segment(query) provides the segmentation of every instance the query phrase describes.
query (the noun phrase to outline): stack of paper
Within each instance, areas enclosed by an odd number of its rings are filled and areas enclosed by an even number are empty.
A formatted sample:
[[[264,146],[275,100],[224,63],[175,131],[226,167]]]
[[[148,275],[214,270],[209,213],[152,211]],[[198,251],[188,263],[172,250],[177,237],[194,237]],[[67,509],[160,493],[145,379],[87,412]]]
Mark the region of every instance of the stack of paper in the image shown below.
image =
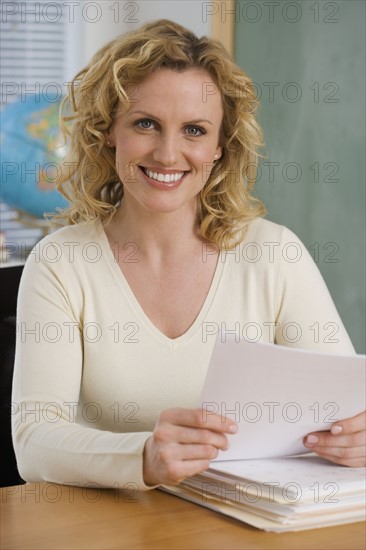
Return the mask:
[[[177,487],[164,487],[172,493],[262,529],[276,532],[301,530],[365,520],[365,469],[340,466],[310,453],[303,445],[303,437],[310,432],[329,430],[333,423],[362,412],[365,408],[365,355],[340,356],[267,344],[254,344],[244,341],[237,342],[232,338],[224,340],[218,336],[200,402],[207,417],[215,413],[230,417],[239,424],[239,433],[228,437],[231,445],[229,451],[221,452],[206,472],[187,479]]]
[[[303,530],[365,520],[365,471],[361,468],[349,468],[336,465],[317,457],[307,455],[303,457],[214,462],[211,468],[202,474],[189,478],[176,488],[168,487],[164,490],[237,519],[264,530],[278,532]]]

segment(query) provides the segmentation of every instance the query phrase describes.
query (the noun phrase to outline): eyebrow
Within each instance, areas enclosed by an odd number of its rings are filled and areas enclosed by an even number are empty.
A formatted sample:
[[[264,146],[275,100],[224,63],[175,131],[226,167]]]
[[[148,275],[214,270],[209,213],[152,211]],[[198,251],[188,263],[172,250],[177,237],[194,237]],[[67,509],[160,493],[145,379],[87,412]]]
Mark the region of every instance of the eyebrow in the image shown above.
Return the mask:
[[[131,112],[131,110],[128,114],[128,117],[135,116],[133,115],[139,114],[155,120],[160,123],[162,119],[160,119],[154,115],[151,114],[143,111],[135,111]],[[191,120],[186,122],[186,124],[198,124],[204,122],[208,123],[208,124],[212,125],[214,124],[210,121],[206,119],[198,119],[194,120]]]

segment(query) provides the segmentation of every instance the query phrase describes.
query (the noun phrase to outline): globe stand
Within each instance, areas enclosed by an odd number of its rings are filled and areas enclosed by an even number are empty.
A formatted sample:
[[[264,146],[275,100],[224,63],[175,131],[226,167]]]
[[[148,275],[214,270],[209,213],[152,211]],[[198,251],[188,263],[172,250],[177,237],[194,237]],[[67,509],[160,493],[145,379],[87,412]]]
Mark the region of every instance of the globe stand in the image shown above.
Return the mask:
[[[51,225],[49,221],[45,219],[39,218],[28,213],[18,208],[16,210],[18,216],[15,220],[27,227],[34,229],[40,229],[42,232],[42,238],[51,232]]]
[[[20,224],[24,227],[25,231],[30,230],[36,230],[39,232],[34,237],[33,242],[28,243],[28,250],[23,248],[22,237],[9,240],[7,234],[7,230],[0,231],[0,267],[10,267],[14,265],[23,264],[31,248],[36,245],[37,242],[47,235],[52,232],[50,221],[38,217],[28,213],[18,208],[14,208],[12,211],[12,216],[11,221]]]

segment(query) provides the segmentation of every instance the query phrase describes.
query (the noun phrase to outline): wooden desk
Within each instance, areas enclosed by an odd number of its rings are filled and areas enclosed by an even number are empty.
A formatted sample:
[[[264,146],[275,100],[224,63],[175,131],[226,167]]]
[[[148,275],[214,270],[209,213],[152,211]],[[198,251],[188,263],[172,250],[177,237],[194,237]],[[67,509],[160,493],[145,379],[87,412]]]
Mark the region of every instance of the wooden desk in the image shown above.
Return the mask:
[[[365,527],[363,523],[358,523],[295,533],[276,534],[264,532],[158,490],[133,495],[120,491],[75,488],[53,484],[36,484],[1,488],[1,531],[0,546],[1,550],[16,549],[104,549],[250,549],[305,549],[365,549]]]

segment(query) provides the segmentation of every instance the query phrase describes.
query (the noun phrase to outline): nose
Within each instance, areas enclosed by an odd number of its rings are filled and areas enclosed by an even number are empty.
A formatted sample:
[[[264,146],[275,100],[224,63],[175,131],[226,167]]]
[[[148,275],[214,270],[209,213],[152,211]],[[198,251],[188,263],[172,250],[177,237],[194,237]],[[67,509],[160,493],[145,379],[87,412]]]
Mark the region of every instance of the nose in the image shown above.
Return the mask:
[[[160,134],[158,138],[154,148],[153,155],[154,160],[165,166],[172,166],[176,163],[179,156],[179,150],[178,139],[175,135],[166,133],[164,134]]]

